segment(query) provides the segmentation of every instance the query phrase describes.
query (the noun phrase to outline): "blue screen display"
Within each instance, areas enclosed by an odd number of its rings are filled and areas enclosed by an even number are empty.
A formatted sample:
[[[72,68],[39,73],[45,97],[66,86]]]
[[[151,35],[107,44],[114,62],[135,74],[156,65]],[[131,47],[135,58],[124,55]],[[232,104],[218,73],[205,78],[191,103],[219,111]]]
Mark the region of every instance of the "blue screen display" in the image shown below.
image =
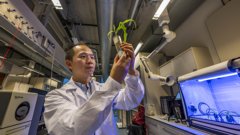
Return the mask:
[[[175,98],[175,100],[181,100],[181,97],[180,92],[178,92]]]
[[[193,118],[203,119],[217,122],[226,123],[237,125],[240,125],[240,78],[238,74],[232,74],[232,75],[221,78],[217,78],[209,80],[200,81],[195,79],[180,82],[180,85],[187,114],[188,117]]]
[[[68,78],[64,78],[63,83],[63,85],[67,83],[67,81],[68,83],[70,79]]]

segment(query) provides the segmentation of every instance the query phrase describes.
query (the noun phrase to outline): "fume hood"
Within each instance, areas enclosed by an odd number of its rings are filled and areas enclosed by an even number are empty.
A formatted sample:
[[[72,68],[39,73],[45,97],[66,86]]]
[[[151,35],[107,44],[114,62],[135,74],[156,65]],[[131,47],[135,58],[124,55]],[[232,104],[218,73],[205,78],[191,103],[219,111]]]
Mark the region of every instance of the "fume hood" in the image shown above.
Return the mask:
[[[179,82],[183,99],[183,102],[185,106],[185,114],[187,117],[189,126],[192,126],[201,128],[206,129],[219,134],[240,134],[240,97],[239,99],[240,91],[240,71],[239,73],[240,65],[240,58],[235,59],[223,62],[219,64],[208,67],[179,77]]]

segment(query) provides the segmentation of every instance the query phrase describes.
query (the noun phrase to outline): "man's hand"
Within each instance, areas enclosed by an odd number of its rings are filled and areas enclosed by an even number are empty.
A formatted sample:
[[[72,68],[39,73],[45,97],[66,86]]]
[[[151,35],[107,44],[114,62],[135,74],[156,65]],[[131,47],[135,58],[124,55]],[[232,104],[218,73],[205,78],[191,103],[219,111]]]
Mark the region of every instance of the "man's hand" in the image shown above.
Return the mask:
[[[134,69],[134,64],[135,58],[133,49],[132,45],[127,43],[123,43],[121,46],[123,53],[121,57],[119,59],[119,57],[117,54],[114,60],[113,67],[112,67],[110,75],[112,78],[120,83],[123,81],[127,74],[128,72],[131,75],[136,75],[137,73]]]
[[[113,65],[111,71],[110,75],[112,78],[120,83],[122,83],[122,82],[126,76],[127,75],[130,64],[131,59],[129,56],[128,58],[126,54],[124,51],[122,55],[119,59],[119,55],[117,55],[115,56]]]
[[[137,75],[138,73],[139,72],[135,70],[134,67],[135,60],[134,49],[132,45],[132,44],[127,43],[123,43],[121,46],[122,50],[128,55],[126,56],[131,58],[129,69],[128,72],[130,75]]]

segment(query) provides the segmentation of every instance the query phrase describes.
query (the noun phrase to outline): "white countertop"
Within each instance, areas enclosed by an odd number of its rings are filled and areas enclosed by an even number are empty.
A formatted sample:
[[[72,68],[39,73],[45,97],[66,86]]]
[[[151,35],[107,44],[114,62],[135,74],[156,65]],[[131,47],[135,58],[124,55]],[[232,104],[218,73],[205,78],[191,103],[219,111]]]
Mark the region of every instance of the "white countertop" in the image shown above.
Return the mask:
[[[169,125],[185,131],[198,135],[210,135],[210,134],[203,131],[202,130],[191,127],[188,127],[188,126],[181,123],[176,123],[173,121],[168,121],[160,118],[162,117],[160,115],[156,115],[154,116],[147,116],[145,117],[151,118],[158,121]]]

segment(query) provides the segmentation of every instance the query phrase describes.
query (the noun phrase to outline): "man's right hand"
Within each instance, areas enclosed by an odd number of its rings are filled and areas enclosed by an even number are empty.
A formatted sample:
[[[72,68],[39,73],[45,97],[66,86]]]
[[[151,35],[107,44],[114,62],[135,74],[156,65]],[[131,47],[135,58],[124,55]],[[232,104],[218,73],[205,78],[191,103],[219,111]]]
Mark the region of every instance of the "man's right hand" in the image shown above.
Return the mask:
[[[120,83],[122,83],[128,72],[131,60],[131,57],[128,57],[124,51],[122,55],[119,59],[119,55],[117,55],[115,56],[113,65],[111,71],[110,76],[115,80]]]

